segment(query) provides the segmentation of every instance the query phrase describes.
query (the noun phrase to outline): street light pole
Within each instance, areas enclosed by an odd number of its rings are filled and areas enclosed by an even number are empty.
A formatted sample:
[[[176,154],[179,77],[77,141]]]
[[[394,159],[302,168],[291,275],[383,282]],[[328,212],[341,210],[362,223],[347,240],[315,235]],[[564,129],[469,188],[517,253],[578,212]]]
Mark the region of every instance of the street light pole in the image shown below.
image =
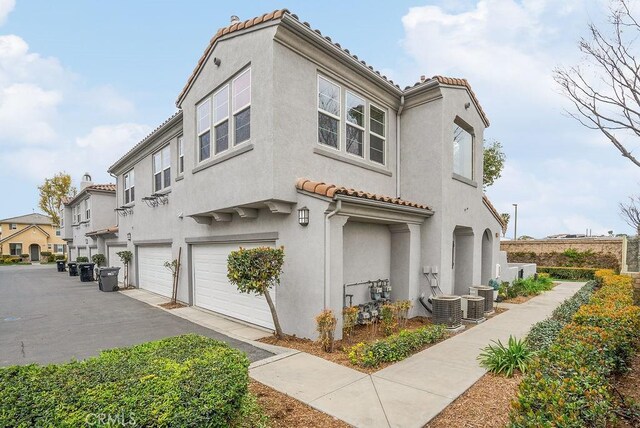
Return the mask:
[[[514,240],[517,240],[517,228],[518,210],[518,204],[514,204],[516,203],[512,204],[515,208],[514,223]]]

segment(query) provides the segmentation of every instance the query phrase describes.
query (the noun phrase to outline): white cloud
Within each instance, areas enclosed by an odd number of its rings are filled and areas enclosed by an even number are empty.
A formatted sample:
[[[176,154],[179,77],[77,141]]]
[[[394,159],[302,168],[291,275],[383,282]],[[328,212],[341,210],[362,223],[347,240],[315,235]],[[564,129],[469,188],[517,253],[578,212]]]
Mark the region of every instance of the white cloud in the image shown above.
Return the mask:
[[[20,141],[28,143],[52,143],[55,139],[56,133],[50,122],[56,114],[56,109],[62,100],[62,95],[56,91],[48,91],[32,84],[17,83],[0,89],[0,140],[9,140],[9,146],[12,141]]]
[[[7,17],[12,10],[14,9],[15,5],[15,0],[0,0],[0,25],[1,25],[5,22]]]

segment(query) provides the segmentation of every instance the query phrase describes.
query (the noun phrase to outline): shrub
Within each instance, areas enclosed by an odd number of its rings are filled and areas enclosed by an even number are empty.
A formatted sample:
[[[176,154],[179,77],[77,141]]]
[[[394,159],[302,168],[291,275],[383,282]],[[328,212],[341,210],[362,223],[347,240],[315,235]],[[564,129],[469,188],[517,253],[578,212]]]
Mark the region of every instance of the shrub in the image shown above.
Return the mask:
[[[511,413],[511,427],[545,427],[558,426],[567,427],[606,426],[613,418],[615,406],[610,379],[614,374],[624,372],[640,338],[640,308],[631,305],[631,278],[616,274],[611,271],[598,271],[595,276],[602,287],[594,292],[588,303],[578,308],[570,323],[561,330],[555,342],[542,352],[530,371],[521,383],[518,396]],[[563,312],[563,320],[569,316]],[[585,299],[581,296],[575,299]]]
[[[55,255],[55,259],[56,261],[61,260],[66,260],[66,256],[62,254],[57,254],[59,255]]]
[[[226,427],[234,424],[241,415],[242,405],[246,404],[249,362],[245,355],[221,342],[195,335],[184,335],[126,348],[114,349],[102,352],[99,356],[80,362],[76,361],[65,364],[42,366],[34,365],[0,368],[0,426],[84,426],[96,415],[110,415],[123,418],[137,426],[192,427],[208,426],[215,427]]]
[[[84,263],[89,262],[89,258],[85,256],[80,256],[76,257],[76,262],[79,263]]]
[[[324,351],[329,353],[333,352],[334,339],[335,329],[337,324],[337,320],[331,310],[325,309],[316,317],[317,330],[319,334],[319,340]]]
[[[445,333],[445,328],[443,325],[435,324],[419,328],[415,330],[403,330],[386,338],[370,344],[360,343],[352,347],[349,352],[349,356],[350,360],[353,364],[365,367],[375,367],[384,362],[394,362],[402,360],[424,345],[434,343],[442,339]]]
[[[391,335],[395,330],[398,325],[398,320],[396,306],[390,303],[386,303],[380,307],[380,317],[383,330],[385,336]]]
[[[551,318],[548,318],[537,323],[532,326],[526,338],[527,344],[533,349],[540,350],[548,348],[555,340],[566,323],[560,320]]]
[[[487,346],[478,357],[481,365],[491,372],[497,374],[502,374],[510,378],[516,369],[523,373],[525,373],[530,362],[535,354],[524,340],[517,339],[510,335],[506,346],[502,344],[499,340],[492,345]]]
[[[553,277],[558,279],[573,280],[593,280],[596,269],[592,268],[574,267],[550,267],[540,266],[542,267],[537,267],[537,271],[543,273],[548,273]]]
[[[48,251],[42,251],[40,254],[45,257],[47,257],[51,255],[52,255],[52,253]]]
[[[349,342],[354,328],[357,323],[358,315],[358,307],[353,306],[343,308],[343,339],[346,338],[347,342]]]
[[[553,286],[553,281],[547,277],[529,277],[524,279],[516,279],[511,285],[506,288],[506,294],[507,298],[511,298],[519,296],[526,296],[537,295],[544,291],[550,290]]]
[[[553,318],[560,321],[564,324],[569,323],[575,314],[582,305],[588,303],[594,291],[596,284],[593,280],[586,284],[571,297],[565,301],[554,310],[553,314]]]
[[[535,263],[539,266],[576,267],[593,268],[607,268],[616,270],[620,269],[618,257],[615,254],[602,252],[584,251],[578,251],[574,249],[568,249],[563,252],[545,252],[541,253],[529,252],[508,252],[508,259],[510,263]]]
[[[104,254],[101,254],[100,253],[93,255],[91,258],[92,262],[98,267],[99,267],[103,266],[106,262],[106,258]]]

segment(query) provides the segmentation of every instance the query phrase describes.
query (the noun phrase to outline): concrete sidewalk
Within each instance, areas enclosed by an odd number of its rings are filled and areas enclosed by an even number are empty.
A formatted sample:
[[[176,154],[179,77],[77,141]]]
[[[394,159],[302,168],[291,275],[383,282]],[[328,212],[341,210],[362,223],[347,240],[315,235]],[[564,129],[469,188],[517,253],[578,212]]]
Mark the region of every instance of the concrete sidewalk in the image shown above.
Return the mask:
[[[305,353],[291,354],[276,360],[257,362],[250,368],[250,375],[258,381],[298,399],[321,411],[331,415],[357,427],[422,427],[477,381],[486,372],[478,363],[476,358],[484,347],[494,340],[500,340],[504,343],[510,336],[524,337],[533,324],[549,316],[558,305],[577,291],[584,283],[561,283],[552,290],[519,305],[511,305],[508,311],[477,326],[431,347],[409,358],[370,375],[328,361]]]

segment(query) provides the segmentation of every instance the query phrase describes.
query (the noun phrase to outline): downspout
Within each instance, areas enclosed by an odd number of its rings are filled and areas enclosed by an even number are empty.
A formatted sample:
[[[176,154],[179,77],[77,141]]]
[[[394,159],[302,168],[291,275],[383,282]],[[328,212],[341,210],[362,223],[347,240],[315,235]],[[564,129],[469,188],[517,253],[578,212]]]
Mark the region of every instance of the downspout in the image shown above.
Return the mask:
[[[401,127],[401,115],[403,111],[405,102],[404,95],[402,95],[400,99],[400,104],[397,112],[396,119],[396,198],[401,198],[401,192],[400,188],[401,184],[400,178],[401,166],[401,143],[400,145],[401,135],[400,129]]]
[[[116,207],[117,207],[119,199],[118,190],[119,186],[117,185],[118,181],[117,180],[117,176],[110,172],[108,172],[110,176],[114,178],[116,183]],[[120,215],[116,214],[116,226],[119,227],[119,216]]]
[[[336,204],[336,208],[329,213],[325,215],[325,261],[324,298],[324,308],[326,309],[330,308],[330,258],[330,219],[340,211],[342,207],[342,201],[338,200]]]

